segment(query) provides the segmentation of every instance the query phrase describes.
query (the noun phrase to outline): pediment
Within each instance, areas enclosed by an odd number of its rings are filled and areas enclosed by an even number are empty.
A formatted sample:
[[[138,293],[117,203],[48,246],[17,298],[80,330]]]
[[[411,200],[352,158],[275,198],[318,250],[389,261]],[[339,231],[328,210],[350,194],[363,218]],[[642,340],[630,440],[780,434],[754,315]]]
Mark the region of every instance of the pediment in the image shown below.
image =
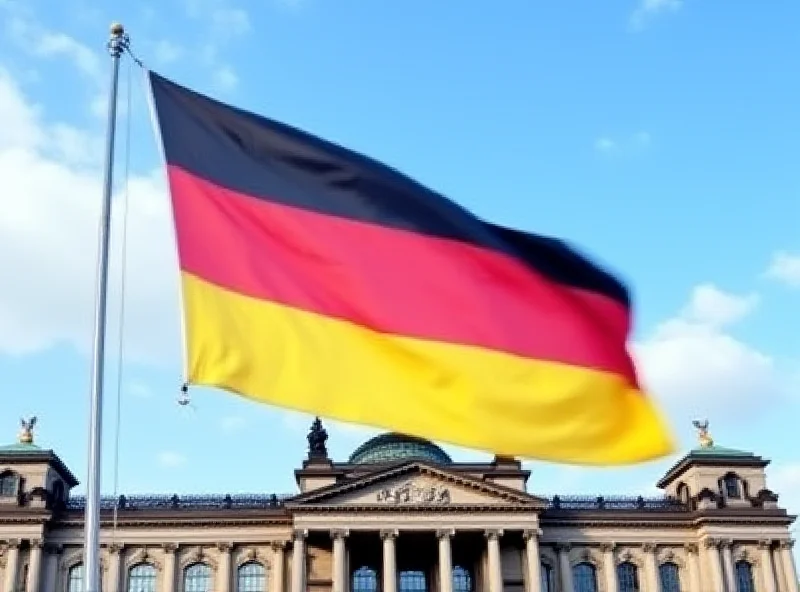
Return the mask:
[[[526,493],[479,479],[449,471],[420,462],[410,462],[296,496],[287,501],[287,505],[311,508],[315,507],[364,508],[386,509],[415,507],[429,509],[444,508],[453,506],[514,507],[536,508],[544,506],[544,501]]]

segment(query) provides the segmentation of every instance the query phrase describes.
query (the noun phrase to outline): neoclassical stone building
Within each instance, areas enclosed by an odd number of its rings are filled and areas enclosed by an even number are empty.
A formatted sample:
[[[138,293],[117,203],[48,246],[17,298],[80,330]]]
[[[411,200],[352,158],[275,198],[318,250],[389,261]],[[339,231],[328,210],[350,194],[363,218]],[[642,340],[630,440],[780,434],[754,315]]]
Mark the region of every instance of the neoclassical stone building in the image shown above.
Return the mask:
[[[309,456],[295,473],[299,492],[287,495],[154,496],[134,495],[104,500],[102,515],[102,572],[104,592],[629,592],[799,592],[788,527],[795,519],[780,508],[764,477],[768,461],[751,453],[716,446],[701,425],[701,444],[678,461],[657,484],[665,493],[663,498],[539,496],[527,491],[528,473],[517,460],[499,457],[488,463],[455,463],[440,447],[423,440],[392,434],[375,437],[358,448],[345,463],[328,459],[325,430],[317,420],[309,433]],[[78,592],[83,584],[82,543],[84,498],[69,494],[78,481],[54,452],[36,447],[29,429],[24,429],[19,443],[0,449],[0,592]]]

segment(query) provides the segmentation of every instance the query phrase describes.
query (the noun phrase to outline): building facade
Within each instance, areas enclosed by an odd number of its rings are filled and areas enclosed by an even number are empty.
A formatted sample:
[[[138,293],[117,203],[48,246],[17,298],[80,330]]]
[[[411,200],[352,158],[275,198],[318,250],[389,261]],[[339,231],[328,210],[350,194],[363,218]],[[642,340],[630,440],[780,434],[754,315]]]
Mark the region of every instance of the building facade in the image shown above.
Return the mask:
[[[189,496],[134,495],[102,500],[101,569],[105,592],[799,592],[789,527],[795,518],[779,507],[777,496],[767,486],[764,470],[768,461],[754,454],[716,446],[700,425],[701,444],[678,461],[657,484],[666,493],[662,498],[557,496],[546,498],[527,492],[528,472],[514,459],[499,457],[488,463],[457,463],[432,442],[394,434],[379,435],[359,447],[345,463],[328,458],[325,429],[317,419],[310,429],[308,457],[295,473],[299,492],[292,494]],[[54,452],[35,446],[30,423],[25,422],[18,444],[0,448],[0,592],[82,592],[84,572],[82,552],[84,499],[70,493],[78,481]]]

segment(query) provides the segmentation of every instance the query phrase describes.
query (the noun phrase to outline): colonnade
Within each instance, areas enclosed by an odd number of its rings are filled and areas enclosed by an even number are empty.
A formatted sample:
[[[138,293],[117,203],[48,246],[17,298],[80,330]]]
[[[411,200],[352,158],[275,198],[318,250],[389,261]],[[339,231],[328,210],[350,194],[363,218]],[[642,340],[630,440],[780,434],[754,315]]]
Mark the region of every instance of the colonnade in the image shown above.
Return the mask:
[[[399,530],[381,530],[380,535],[382,546],[381,592],[397,592],[398,576],[396,550],[396,542],[399,535]],[[330,532],[333,539],[332,568],[332,592],[348,592],[347,546],[346,542],[349,532],[341,529]],[[453,580],[452,540],[456,533],[454,529],[441,529],[436,531],[438,555],[439,592],[453,592],[452,584]],[[504,533],[501,529],[485,530],[488,577],[488,592],[503,592],[503,578],[500,547],[500,539]],[[541,572],[538,531],[525,531],[523,535],[525,543],[525,573],[526,592],[541,592]],[[293,540],[291,580],[289,592],[306,592],[305,560],[307,531],[295,531]]]
[[[692,543],[685,545],[685,571],[687,592],[737,592],[736,571],[732,540],[704,538],[699,545]],[[59,578],[58,569],[63,547],[44,543],[38,539],[23,541],[17,539],[1,541],[5,566],[2,590],[19,590],[22,548],[28,547],[25,592],[52,592]],[[799,592],[797,570],[792,554],[793,541],[759,541],[757,555],[746,557],[752,565],[758,563],[756,588],[763,592]],[[291,581],[285,582],[284,566],[286,542],[272,541],[272,554],[269,582],[270,592],[306,592],[307,531],[294,531],[291,549]],[[523,561],[525,592],[542,592],[539,531],[523,531]],[[486,544],[486,592],[503,592],[503,574],[500,545],[503,530],[488,530],[484,532]],[[380,533],[382,551],[381,592],[398,592],[398,576],[396,548],[399,531],[383,529]],[[349,592],[347,550],[348,530],[332,530],[332,592]],[[438,556],[439,592],[453,592],[453,565],[452,542],[457,532],[452,529],[436,530]],[[234,572],[232,558],[234,543],[222,542],[216,544],[215,592],[231,592]],[[178,592],[178,544],[166,543],[161,545],[160,592]],[[108,546],[105,579],[111,590],[123,589],[123,545],[113,544]],[[656,545],[644,543],[643,589],[649,592],[661,592]],[[575,592],[572,575],[571,545],[555,544],[561,592]],[[618,591],[615,545],[607,543],[600,545],[605,591]]]

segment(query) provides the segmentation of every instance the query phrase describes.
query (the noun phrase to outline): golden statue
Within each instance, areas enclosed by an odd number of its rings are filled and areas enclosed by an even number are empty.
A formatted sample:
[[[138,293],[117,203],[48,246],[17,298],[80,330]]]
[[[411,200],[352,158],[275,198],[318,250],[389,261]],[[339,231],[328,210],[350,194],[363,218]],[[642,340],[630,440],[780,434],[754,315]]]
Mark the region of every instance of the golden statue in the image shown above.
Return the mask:
[[[21,417],[21,429],[18,438],[19,444],[32,444],[34,440],[33,429],[37,422],[37,418],[34,416],[27,420]]]
[[[714,446],[714,441],[708,431],[709,423],[708,419],[703,420],[693,420],[693,426],[698,430],[698,439],[701,447],[706,448]]]

